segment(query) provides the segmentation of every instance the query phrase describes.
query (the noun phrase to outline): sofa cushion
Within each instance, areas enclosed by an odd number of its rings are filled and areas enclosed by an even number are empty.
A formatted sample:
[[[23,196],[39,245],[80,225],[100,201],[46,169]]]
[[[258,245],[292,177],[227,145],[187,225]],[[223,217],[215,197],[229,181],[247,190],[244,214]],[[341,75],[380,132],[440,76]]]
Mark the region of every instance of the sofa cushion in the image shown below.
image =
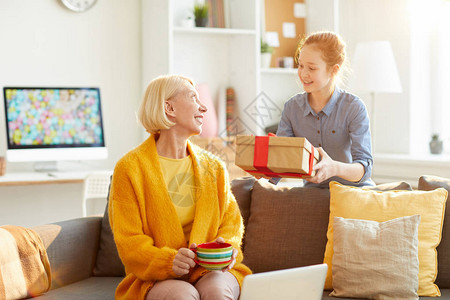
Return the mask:
[[[447,197],[447,202],[442,233],[442,237],[441,242],[437,248],[438,258],[438,273],[436,283],[440,288],[450,288],[450,212],[448,199]],[[427,175],[419,177],[418,185],[418,189],[427,191],[442,187],[443,188],[450,192],[450,179],[434,176]]]
[[[68,284],[88,278],[92,275],[93,270],[98,249],[100,230],[101,218],[96,216],[73,219],[52,224],[40,225],[33,228],[40,236],[46,248],[51,267],[52,279],[52,284],[51,289],[55,289]]]
[[[239,207],[242,216],[244,221],[244,226],[247,227],[248,219],[250,212],[251,195],[254,184],[256,180],[254,176],[247,176],[245,177],[237,178],[231,181],[231,190],[235,197]]]
[[[90,278],[70,284],[54,290],[52,290],[39,297],[34,298],[41,300],[81,300],[79,299],[88,300],[115,300],[115,291],[118,285],[123,278],[121,277],[90,277]]]
[[[406,182],[400,181],[396,182],[394,182],[381,184],[374,186],[365,186],[364,188],[366,189],[380,191],[402,190],[412,191],[413,190],[410,184]]]
[[[450,300],[450,289],[441,289],[441,297],[438,298],[434,297],[419,297],[420,300]],[[332,296],[328,295],[331,293],[328,291],[324,290],[323,294],[322,295],[322,300],[355,300],[355,298],[339,298]]]
[[[120,259],[114,239],[111,227],[110,228],[108,207],[109,199],[109,188],[108,190],[107,202],[103,218],[102,218],[100,235],[99,250],[97,256],[96,263],[93,272],[93,276],[125,276],[125,270],[122,262]]]
[[[345,186],[336,182],[330,182],[330,221],[328,225],[327,240],[324,262],[328,264],[329,268],[325,285],[326,289],[332,289],[332,283],[331,276],[332,268],[333,246],[333,220],[335,216],[347,218],[370,220],[380,222],[395,218],[417,214],[421,214],[421,222],[419,226],[419,259],[420,263],[419,280],[419,287],[418,294],[425,296],[439,296],[439,289],[434,283],[437,271],[436,258],[436,248],[440,241],[444,211],[447,195],[447,191],[444,189],[428,192],[422,191],[410,191],[376,192],[360,188]]]
[[[415,215],[398,218],[383,222],[372,221],[334,217],[334,232],[333,241],[334,245],[333,266],[333,290],[331,295],[339,297],[347,297],[377,299],[417,299],[419,265],[418,252],[418,231],[420,220],[420,215]]]
[[[326,240],[326,233],[329,211],[329,193],[328,189],[297,187],[278,187],[264,181],[260,180],[255,182],[251,197],[250,214],[245,236],[244,259],[243,263],[250,267],[253,272],[261,272],[309,265],[322,263]]]

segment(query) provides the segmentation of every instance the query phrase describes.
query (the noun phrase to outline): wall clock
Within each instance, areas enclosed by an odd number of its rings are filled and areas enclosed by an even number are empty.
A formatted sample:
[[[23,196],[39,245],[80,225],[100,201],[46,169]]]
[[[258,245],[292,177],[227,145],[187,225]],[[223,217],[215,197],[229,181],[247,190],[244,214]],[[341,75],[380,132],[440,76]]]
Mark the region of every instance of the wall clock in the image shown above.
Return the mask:
[[[73,11],[78,12],[82,12],[86,11],[92,7],[94,6],[97,1],[98,0],[60,0],[61,3],[67,8]]]

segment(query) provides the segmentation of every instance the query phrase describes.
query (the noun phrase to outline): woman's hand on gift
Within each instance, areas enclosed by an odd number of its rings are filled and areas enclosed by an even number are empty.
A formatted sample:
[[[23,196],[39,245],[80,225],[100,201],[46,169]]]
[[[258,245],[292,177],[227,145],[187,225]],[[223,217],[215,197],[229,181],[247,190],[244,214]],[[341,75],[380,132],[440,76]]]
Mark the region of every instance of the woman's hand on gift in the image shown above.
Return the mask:
[[[173,261],[172,269],[177,276],[182,276],[189,273],[190,268],[194,268],[196,264],[194,260],[195,256],[195,254],[191,249],[194,248],[194,249],[197,247],[195,243],[190,246],[191,250],[187,248],[180,248],[175,256],[175,257]]]
[[[237,251],[234,247],[233,249],[233,253],[231,258],[231,262],[226,268],[222,269],[223,272],[228,271],[232,269],[236,262],[236,258],[238,254],[238,249]],[[217,243],[225,243],[225,241],[222,237],[218,237],[216,240]]]
[[[317,149],[320,155],[321,159],[317,164],[313,166],[313,171],[317,171],[314,177],[304,179],[308,181],[314,183],[320,183],[334,176],[339,177],[348,181],[356,182],[360,181],[364,174],[364,167],[361,163],[357,162],[351,163],[345,163],[336,161],[329,157],[327,153],[320,147],[315,149]]]
[[[320,183],[330,178],[331,177],[336,176],[336,163],[322,148],[322,147],[315,148],[319,153],[321,160],[313,166],[313,171],[315,171],[316,172],[314,176],[310,178],[305,178],[305,181],[306,180],[313,183]]]

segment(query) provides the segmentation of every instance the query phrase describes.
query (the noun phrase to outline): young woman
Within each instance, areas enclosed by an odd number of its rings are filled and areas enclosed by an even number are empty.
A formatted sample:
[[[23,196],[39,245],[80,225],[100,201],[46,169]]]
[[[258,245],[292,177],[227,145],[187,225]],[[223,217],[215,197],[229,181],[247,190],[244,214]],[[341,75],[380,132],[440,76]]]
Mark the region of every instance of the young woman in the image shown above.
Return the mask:
[[[237,204],[230,190],[228,175],[223,163],[207,152],[187,141],[190,136],[201,133],[204,113],[208,110],[200,101],[193,82],[188,78],[176,75],[156,77],[148,86],[138,114],[139,120],[151,135],[146,141],[120,159],[115,168],[113,176],[109,204],[110,221],[118,251],[126,271],[126,276],[116,289],[116,299],[238,299],[243,277],[252,272],[241,262],[243,258],[240,248],[243,231],[242,218]],[[195,255],[192,250],[197,244],[214,241],[231,243],[234,247],[232,261],[228,267],[221,271],[208,271],[194,262]]]
[[[328,183],[333,180],[352,185],[373,185],[373,181],[370,179],[373,162],[371,151],[371,140],[369,128],[369,118],[364,104],[360,98],[336,86],[338,76],[345,63],[346,58],[345,43],[337,34],[330,32],[318,32],[311,35],[301,41],[296,53],[296,57],[298,64],[298,75],[305,92],[292,97],[285,105],[277,132],[277,136],[306,137],[317,149],[322,160],[314,166],[316,173],[314,177],[307,179],[306,186],[328,187]]]

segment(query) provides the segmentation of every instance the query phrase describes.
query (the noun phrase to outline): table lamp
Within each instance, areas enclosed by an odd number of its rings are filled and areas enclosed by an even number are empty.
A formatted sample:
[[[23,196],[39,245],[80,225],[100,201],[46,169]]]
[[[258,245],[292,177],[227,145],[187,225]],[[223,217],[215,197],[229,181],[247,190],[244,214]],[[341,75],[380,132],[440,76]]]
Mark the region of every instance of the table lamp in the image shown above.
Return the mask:
[[[370,41],[357,43],[355,52],[352,63],[353,72],[350,83],[350,90],[357,92],[370,93],[370,122],[372,141],[372,148],[374,148],[375,134],[375,110],[374,101],[376,93],[401,93],[402,89],[392,49],[389,41]]]

